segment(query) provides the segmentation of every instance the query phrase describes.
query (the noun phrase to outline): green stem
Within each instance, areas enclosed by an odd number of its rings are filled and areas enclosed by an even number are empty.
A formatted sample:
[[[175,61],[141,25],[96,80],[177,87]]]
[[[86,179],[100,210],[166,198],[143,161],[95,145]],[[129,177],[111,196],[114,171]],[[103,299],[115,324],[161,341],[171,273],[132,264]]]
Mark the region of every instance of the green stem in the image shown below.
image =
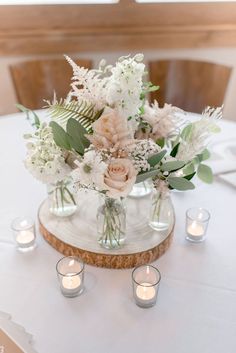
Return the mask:
[[[119,205],[117,205],[115,200],[107,198],[103,207],[104,212],[104,216],[102,228],[102,233],[100,238],[99,239],[100,242],[104,241],[103,242],[108,245],[109,243],[109,247],[113,247],[120,246],[120,241],[121,235],[124,235],[124,232],[122,230],[122,225],[120,217],[122,215],[119,208]]]

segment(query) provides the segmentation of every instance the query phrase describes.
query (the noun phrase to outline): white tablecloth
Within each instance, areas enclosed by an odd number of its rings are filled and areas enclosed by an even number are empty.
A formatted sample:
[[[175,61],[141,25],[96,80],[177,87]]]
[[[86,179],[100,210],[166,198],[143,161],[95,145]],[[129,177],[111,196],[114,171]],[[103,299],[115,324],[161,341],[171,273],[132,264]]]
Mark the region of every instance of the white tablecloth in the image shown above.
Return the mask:
[[[173,243],[167,253],[154,263],[162,272],[162,278],[157,305],[149,309],[141,309],[133,303],[131,285],[131,270],[111,270],[86,266],[85,280],[86,290],[80,297],[69,299],[63,297],[59,290],[55,269],[55,265],[61,255],[48,245],[38,233],[38,247],[34,252],[23,254],[17,252],[12,241],[10,226],[12,219],[21,215],[27,215],[36,218],[38,206],[46,195],[45,186],[33,179],[24,168],[22,161],[25,154],[24,141],[21,136],[30,128],[22,113],[10,116],[0,117],[0,243],[0,311],[11,313],[13,320],[26,328],[34,337],[34,347],[40,353],[125,353],[236,353],[236,191],[226,184],[217,181],[212,185],[200,184],[195,190],[184,193],[173,193],[177,221]],[[192,244],[185,240],[185,209],[194,206],[200,206],[208,209],[212,217],[210,221],[206,243]],[[236,138],[236,124],[221,121],[222,133],[215,137],[217,141]]]

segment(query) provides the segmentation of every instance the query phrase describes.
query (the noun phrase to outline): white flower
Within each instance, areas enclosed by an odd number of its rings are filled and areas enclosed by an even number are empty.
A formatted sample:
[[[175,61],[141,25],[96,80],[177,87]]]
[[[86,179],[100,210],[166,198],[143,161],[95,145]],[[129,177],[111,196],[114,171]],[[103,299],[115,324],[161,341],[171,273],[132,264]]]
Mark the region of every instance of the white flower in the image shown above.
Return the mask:
[[[135,118],[139,113],[139,109],[141,105],[140,95],[141,95],[143,87],[143,78],[145,67],[143,63],[138,62],[141,58],[139,56],[132,58],[121,58],[111,70],[111,76],[110,76],[106,86],[106,99],[109,105],[117,109],[120,114],[126,118],[130,119],[129,124],[133,134],[137,127],[137,123]]]
[[[95,110],[102,110],[106,105],[116,109],[120,115],[127,119],[130,131],[133,136],[138,124],[139,109],[143,103],[140,98],[143,88],[143,78],[145,66],[142,62],[143,58],[143,54],[138,54],[133,57],[123,57],[119,59],[115,66],[110,65],[106,66],[104,60],[100,65],[99,70],[92,70],[86,69],[77,65],[68,57],[66,57],[67,60],[73,68],[74,75],[72,78],[72,89],[67,98],[76,97],[78,101],[82,100],[94,105]]]
[[[219,132],[220,130],[216,123],[222,116],[222,107],[214,108],[207,107],[203,112],[201,119],[188,125],[185,129],[188,129],[186,134],[184,134],[177,153],[176,158],[180,160],[188,161],[192,159],[198,154],[202,153],[206,147],[208,142],[209,136],[213,133]]]
[[[82,100],[94,105],[95,110],[99,110],[103,109],[106,104],[106,96],[105,87],[107,79],[106,77],[100,78],[96,70],[90,70],[83,67],[79,67],[73,60],[66,56],[66,58],[70,65],[72,66],[74,75],[72,78],[73,81],[71,85],[73,90],[69,93],[69,97],[76,97],[78,101]]]
[[[97,152],[93,150],[90,150],[84,154],[83,160],[80,162],[81,161],[74,162],[76,163],[78,167],[72,172],[72,176],[75,182],[90,188],[98,188],[98,190],[103,183],[104,175],[104,174],[107,169],[107,165],[104,161],[103,163],[100,153]]]
[[[161,149],[153,140],[149,139],[147,140],[137,140],[136,144],[135,145],[131,150],[130,152],[130,156],[133,160],[133,164],[135,168],[138,172],[144,171],[148,171],[150,168],[150,166],[147,160],[150,157],[156,153],[160,152]]]
[[[56,182],[62,179],[70,173],[71,169],[66,163],[61,149],[56,145],[53,139],[53,135],[50,127],[43,123],[36,131],[34,135],[25,136],[32,141],[27,143],[27,153],[26,158],[24,162],[25,166],[35,178],[42,182],[47,184]]]
[[[151,107],[147,102],[144,107],[144,111],[143,120],[147,122],[152,128],[152,137],[155,141],[160,138],[165,138],[169,137],[176,132],[180,119],[176,115],[177,112],[181,112],[181,109],[175,107],[170,104],[164,104],[163,108],[160,108],[158,102],[155,100]]]

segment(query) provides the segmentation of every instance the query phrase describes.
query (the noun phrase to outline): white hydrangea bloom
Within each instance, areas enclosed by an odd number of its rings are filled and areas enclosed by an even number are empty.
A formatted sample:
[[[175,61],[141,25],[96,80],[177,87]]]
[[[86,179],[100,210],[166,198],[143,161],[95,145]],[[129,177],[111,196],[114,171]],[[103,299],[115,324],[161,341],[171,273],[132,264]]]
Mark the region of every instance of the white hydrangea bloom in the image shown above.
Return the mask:
[[[140,95],[141,95],[143,87],[143,78],[145,66],[142,62],[138,62],[144,58],[137,55],[132,58],[128,57],[124,58],[121,58],[111,70],[111,76],[110,76],[106,86],[106,99],[109,105],[117,109],[120,114],[126,118],[130,119],[129,124],[131,128],[133,133],[137,127],[137,123],[135,118],[139,113],[139,109],[141,105]]]
[[[66,163],[61,149],[56,145],[53,139],[53,135],[50,127],[43,123],[36,131],[34,135],[26,135],[25,137],[31,141],[26,144],[27,149],[27,153],[26,158],[24,162],[25,166],[34,177],[40,181],[46,184],[50,183],[54,183],[62,179],[70,173],[71,169]]]
[[[217,125],[218,120],[222,118],[222,107],[214,108],[207,107],[203,112],[200,120],[194,122],[190,125],[191,131],[183,139],[180,144],[176,158],[180,160],[188,161],[193,159],[196,155],[202,153],[207,146],[208,141],[209,137],[212,133],[215,133],[221,131]]]
[[[72,172],[72,176],[75,182],[85,186],[89,188],[97,188],[99,189],[101,185],[103,185],[104,174],[107,168],[107,164],[101,160],[103,159],[102,158],[100,154],[94,150],[90,150],[85,153],[82,161],[80,162],[76,162],[76,163],[78,167]]]

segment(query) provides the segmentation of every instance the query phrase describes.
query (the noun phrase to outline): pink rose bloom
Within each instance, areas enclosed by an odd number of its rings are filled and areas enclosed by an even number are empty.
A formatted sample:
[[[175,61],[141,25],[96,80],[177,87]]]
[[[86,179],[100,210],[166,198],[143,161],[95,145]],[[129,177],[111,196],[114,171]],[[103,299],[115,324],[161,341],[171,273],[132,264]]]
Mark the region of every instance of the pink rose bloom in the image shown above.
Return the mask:
[[[108,190],[106,195],[112,198],[124,197],[128,195],[132,189],[136,179],[137,173],[132,163],[129,159],[122,158],[118,158],[111,161],[104,175],[104,184],[103,186],[105,190]]]

